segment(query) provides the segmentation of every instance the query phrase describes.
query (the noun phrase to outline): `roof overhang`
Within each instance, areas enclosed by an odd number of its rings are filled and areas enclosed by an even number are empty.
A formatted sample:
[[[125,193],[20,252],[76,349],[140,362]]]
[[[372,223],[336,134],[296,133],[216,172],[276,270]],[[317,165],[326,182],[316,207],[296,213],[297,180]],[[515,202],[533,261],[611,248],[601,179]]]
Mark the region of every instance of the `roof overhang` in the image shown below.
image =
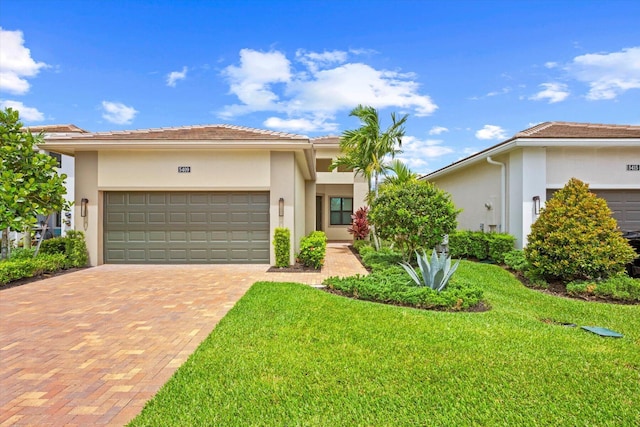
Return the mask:
[[[621,138],[609,139],[595,138],[591,139],[585,138],[513,138],[511,139],[486,149],[438,170],[422,176],[420,179],[425,180],[436,179],[480,162],[486,162],[486,157],[498,156],[509,152],[515,149],[524,147],[583,148],[640,147],[640,138]]]

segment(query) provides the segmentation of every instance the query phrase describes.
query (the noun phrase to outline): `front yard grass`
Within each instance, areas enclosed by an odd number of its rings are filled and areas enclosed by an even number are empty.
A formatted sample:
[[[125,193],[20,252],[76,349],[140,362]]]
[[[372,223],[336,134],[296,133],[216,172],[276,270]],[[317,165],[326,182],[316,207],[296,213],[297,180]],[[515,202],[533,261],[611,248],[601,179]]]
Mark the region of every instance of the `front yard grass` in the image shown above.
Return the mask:
[[[480,313],[457,313],[417,310],[349,299],[298,284],[261,282],[254,285],[130,425],[293,426],[400,426],[525,425],[529,426],[640,425],[640,307],[576,301],[543,294],[526,288],[500,267],[463,261],[456,274],[481,285],[492,310]],[[625,334],[621,339],[603,338],[583,330],[559,325],[564,322],[587,326],[602,326]]]

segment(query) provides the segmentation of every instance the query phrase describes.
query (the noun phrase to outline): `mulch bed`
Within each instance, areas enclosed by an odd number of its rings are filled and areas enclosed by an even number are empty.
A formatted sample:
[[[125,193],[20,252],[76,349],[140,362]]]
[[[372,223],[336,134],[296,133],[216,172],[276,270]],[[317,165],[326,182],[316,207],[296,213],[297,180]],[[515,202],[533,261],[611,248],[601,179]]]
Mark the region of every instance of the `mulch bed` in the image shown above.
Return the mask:
[[[27,278],[20,279],[0,286],[0,291],[35,282],[54,277],[63,275],[77,271],[79,271],[90,267],[85,267],[83,268],[71,268],[52,273],[45,273],[40,275]]]

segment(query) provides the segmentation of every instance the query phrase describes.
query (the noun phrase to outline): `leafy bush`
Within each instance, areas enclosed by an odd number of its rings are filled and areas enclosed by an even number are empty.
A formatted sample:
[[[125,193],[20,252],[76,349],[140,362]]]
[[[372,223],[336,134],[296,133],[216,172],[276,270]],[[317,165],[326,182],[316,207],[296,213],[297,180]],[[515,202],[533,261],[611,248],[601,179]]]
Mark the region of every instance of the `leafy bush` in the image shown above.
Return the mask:
[[[485,233],[481,231],[457,231],[449,235],[449,252],[452,257],[465,258],[475,258],[482,261],[490,258],[498,263],[503,263],[505,254],[514,249],[515,237],[506,233]]]
[[[625,265],[637,256],[634,251],[618,230],[616,221],[612,216],[605,200],[589,192],[588,185],[577,179],[573,178],[549,200],[531,229],[525,254],[533,275],[546,279],[553,279],[568,282],[576,280],[606,279],[624,271]]]
[[[66,237],[55,237],[53,238],[42,241],[40,248],[40,254],[66,254]]]
[[[488,233],[487,238],[489,249],[489,257],[497,263],[503,264],[504,262],[505,255],[514,249],[515,241],[515,237],[509,234],[503,233]]]
[[[566,286],[567,293],[571,295],[591,295],[609,298],[622,301],[631,302],[640,302],[640,279],[634,279],[625,275],[618,275],[603,281],[598,282],[594,281],[576,281],[568,283]]]
[[[361,240],[366,240],[369,236],[370,228],[367,216],[368,212],[368,207],[361,207],[354,213],[356,214],[351,215],[352,223],[351,227],[346,230],[353,235],[356,241]]]
[[[32,259],[34,255],[35,251],[35,248],[16,248],[11,251],[9,258],[11,260],[19,260]]]
[[[86,267],[88,263],[88,254],[85,240],[83,232],[79,231],[69,230],[65,238],[65,253],[67,257],[67,267]]]
[[[326,251],[326,244],[327,240],[325,232],[320,231],[312,231],[309,235],[302,238],[300,245],[300,251],[298,255],[298,261],[305,266],[320,269],[324,263]]]
[[[451,268],[451,257],[447,257],[444,253],[439,256],[434,248],[430,260],[423,250],[421,255],[416,252],[417,262],[420,271],[419,275],[413,267],[413,266],[406,262],[402,262],[401,265],[416,284],[418,286],[426,286],[440,293],[446,286],[451,277],[459,265],[459,261]]]
[[[6,284],[20,279],[38,276],[44,273],[49,273],[58,271],[64,268],[66,259],[64,254],[42,254],[34,258],[20,258],[7,260],[0,263],[0,284]]]
[[[402,254],[390,248],[383,247],[376,251],[374,247],[369,246],[363,248],[360,252],[364,265],[369,268],[384,268],[396,265],[403,260]]]
[[[24,278],[32,277],[35,270],[33,259],[25,259],[7,260],[0,263],[0,284],[5,284]]]
[[[528,264],[525,257],[523,250],[512,250],[504,254],[504,263],[512,270],[520,272],[526,270]]]
[[[274,230],[274,238],[273,243],[275,251],[275,267],[288,267],[290,264],[291,247],[290,240],[290,230],[287,228],[283,228],[279,227]]]
[[[460,211],[456,209],[449,194],[429,182],[420,181],[406,183],[402,185],[386,185],[381,187],[378,195],[373,202],[369,214],[369,220],[375,226],[378,236],[393,243],[401,252],[405,261],[412,257],[415,250],[434,247],[442,242],[444,235],[451,233],[455,230],[457,224],[456,217]]]
[[[371,242],[368,240],[355,240],[353,243],[353,248],[360,253],[361,249],[361,248],[366,247],[366,246],[371,247]]]
[[[468,282],[457,278],[452,279],[448,287],[441,292],[436,291],[427,287],[417,287],[408,280],[406,273],[398,266],[393,266],[375,271],[367,276],[353,276],[344,278],[332,277],[325,280],[324,284],[331,289],[337,290],[347,295],[358,299],[410,306],[418,308],[430,309],[459,310],[467,309],[476,305],[481,301],[483,294],[482,290]]]

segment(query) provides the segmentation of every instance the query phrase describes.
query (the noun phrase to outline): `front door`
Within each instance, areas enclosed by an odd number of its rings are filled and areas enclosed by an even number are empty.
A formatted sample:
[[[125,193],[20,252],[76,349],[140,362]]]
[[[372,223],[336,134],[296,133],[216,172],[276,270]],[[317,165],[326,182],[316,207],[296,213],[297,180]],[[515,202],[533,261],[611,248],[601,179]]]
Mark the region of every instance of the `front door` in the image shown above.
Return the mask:
[[[323,197],[321,196],[316,196],[316,231],[323,231],[322,223],[323,224],[322,218],[322,214],[323,210],[322,207],[322,203]]]

